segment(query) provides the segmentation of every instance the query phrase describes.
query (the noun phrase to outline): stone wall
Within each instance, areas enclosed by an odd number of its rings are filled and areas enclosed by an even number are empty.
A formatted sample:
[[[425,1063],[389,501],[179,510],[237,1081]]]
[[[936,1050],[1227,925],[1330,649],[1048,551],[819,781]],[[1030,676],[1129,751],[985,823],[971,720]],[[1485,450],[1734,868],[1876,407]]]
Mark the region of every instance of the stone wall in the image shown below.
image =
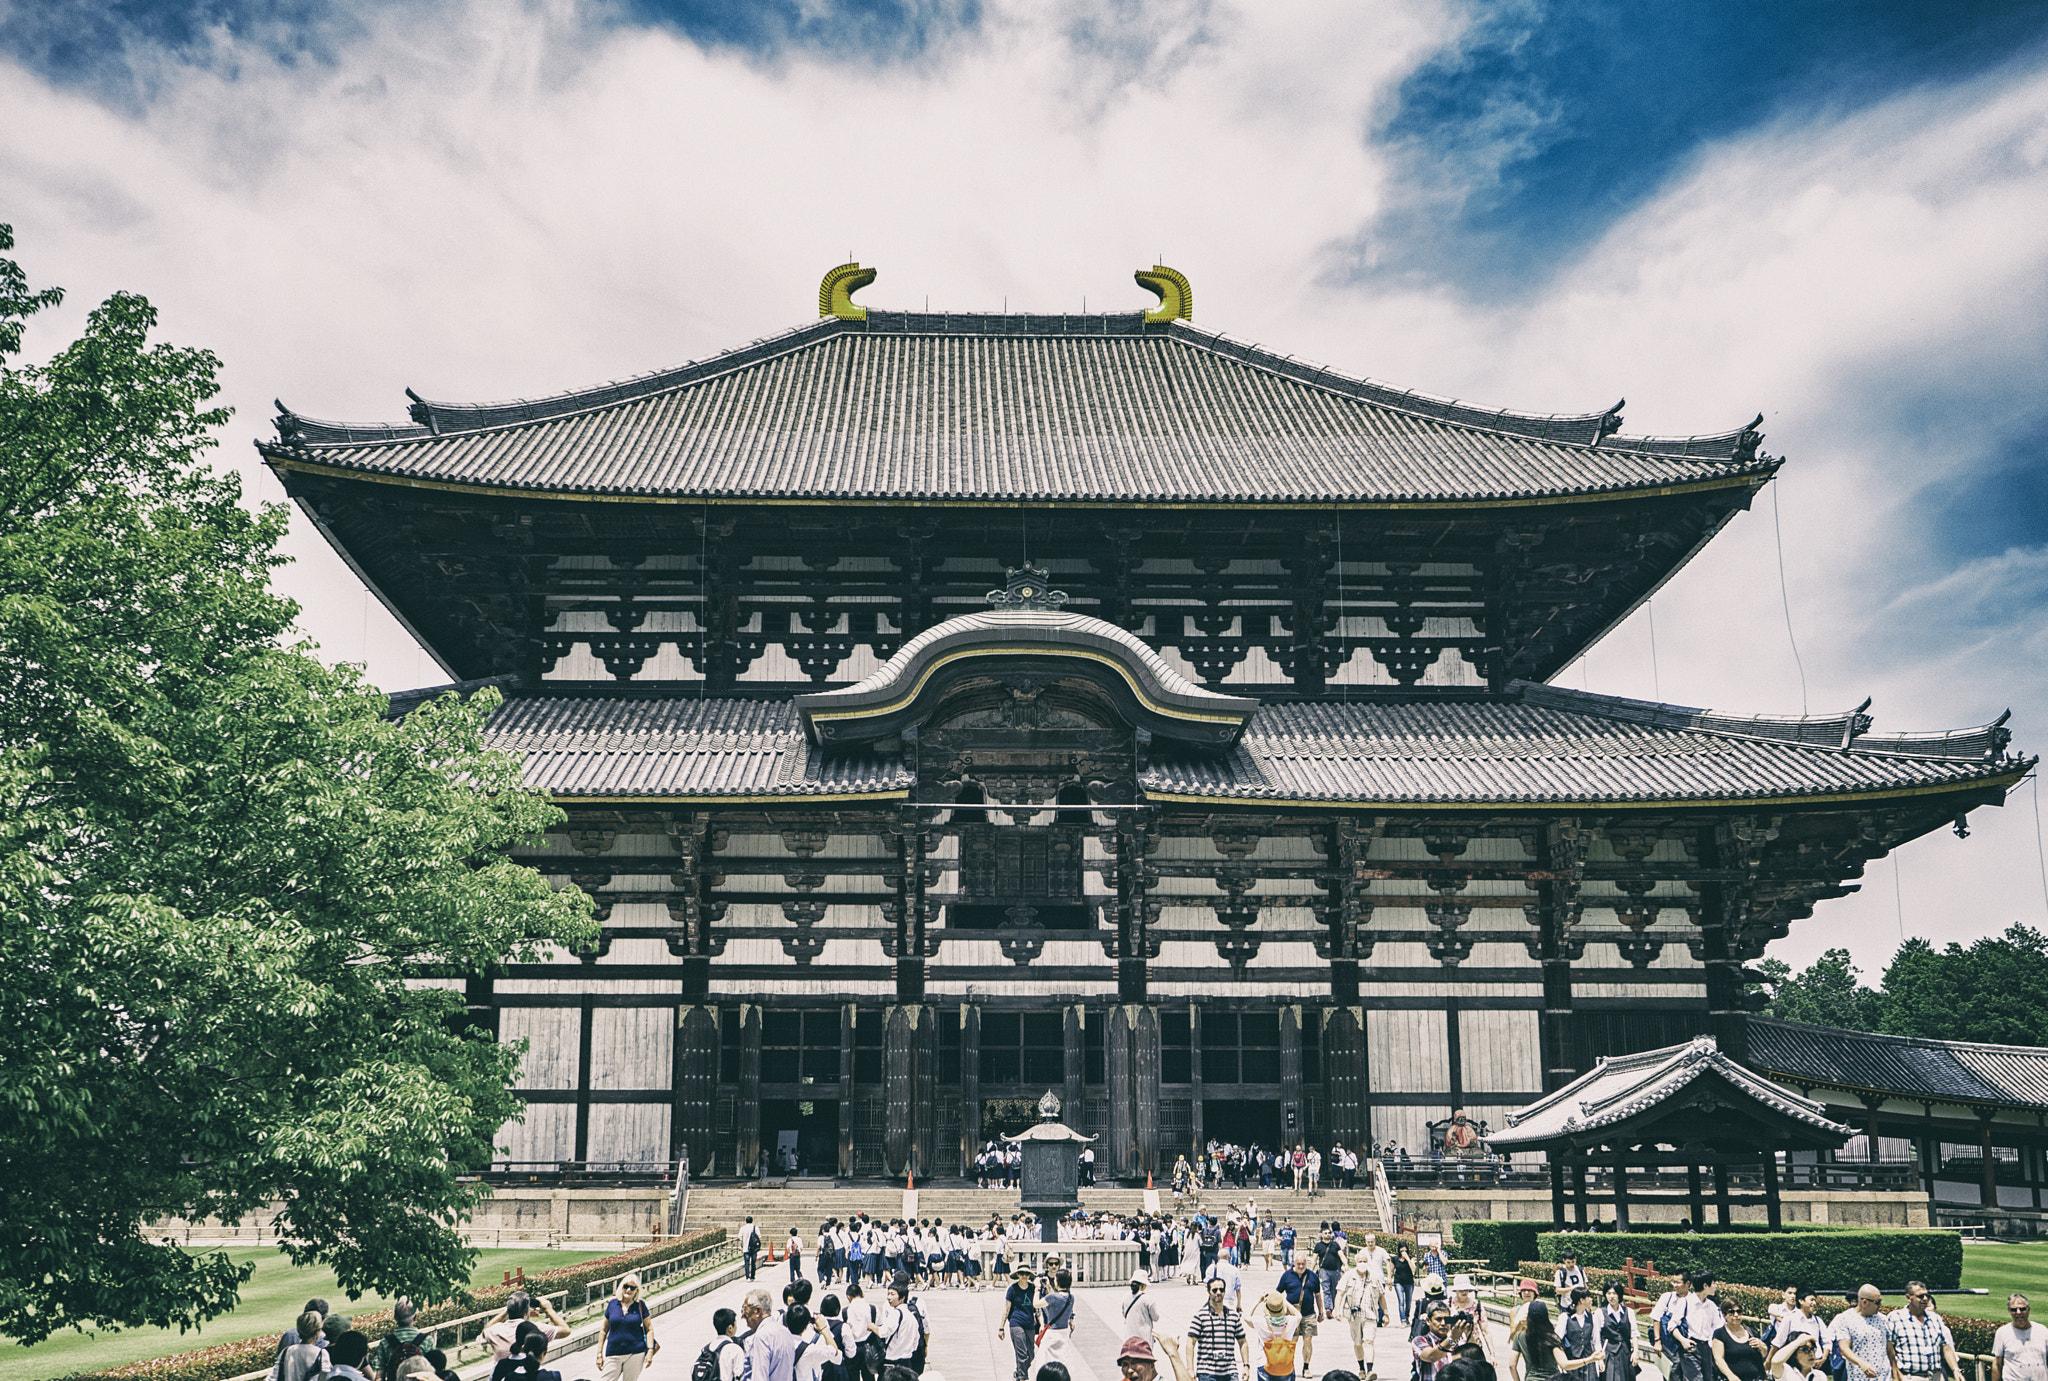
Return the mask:
[[[1460,1220],[1550,1221],[1552,1210],[1549,1190],[1490,1188],[1462,1190],[1422,1188],[1399,1191],[1397,1210],[1403,1227],[1449,1232],[1451,1223]],[[1781,1198],[1784,1222],[1819,1223],[1865,1227],[1930,1228],[1927,1196],[1912,1192],[1786,1191]],[[1689,1215],[1686,1204],[1631,1204],[1630,1215],[1633,1222],[1678,1222]],[[1767,1218],[1763,1205],[1735,1205],[1733,1215],[1738,1222],[1763,1222]],[[1596,1206],[1603,1221],[1612,1222],[1612,1206]]]

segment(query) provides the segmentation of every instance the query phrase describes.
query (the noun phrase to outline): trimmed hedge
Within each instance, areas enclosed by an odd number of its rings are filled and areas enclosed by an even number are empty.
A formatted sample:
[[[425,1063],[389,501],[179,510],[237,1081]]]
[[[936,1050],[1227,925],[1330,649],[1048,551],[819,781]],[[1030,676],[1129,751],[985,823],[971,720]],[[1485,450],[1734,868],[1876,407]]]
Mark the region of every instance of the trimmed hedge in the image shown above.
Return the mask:
[[[1518,1264],[1539,1255],[1538,1236],[1551,1230],[1548,1222],[1500,1220],[1457,1220],[1451,1226],[1457,1256],[1466,1259],[1485,1258],[1488,1270],[1516,1271]]]
[[[1708,1270],[1720,1278],[1741,1282],[1809,1285],[1819,1289],[1853,1289],[1866,1281],[1896,1293],[1908,1279],[1919,1279],[1938,1289],[1959,1287],[1963,1248],[1958,1232],[1845,1229],[1782,1233],[1706,1233],[1675,1239],[1668,1233],[1540,1233],[1535,1257],[1556,1261],[1568,1247],[1576,1249],[1581,1265],[1618,1269],[1628,1260],[1655,1261],[1665,1269]]]
[[[500,1305],[514,1292],[547,1293],[570,1290],[689,1251],[718,1244],[728,1236],[725,1228],[709,1228],[655,1244],[543,1272],[510,1285],[495,1284],[419,1309],[415,1324],[423,1329]],[[132,1363],[103,1371],[75,1373],[57,1381],[220,1381],[270,1366],[274,1358],[277,1339],[285,1324],[268,1334]],[[367,1334],[373,1343],[394,1327],[388,1309],[349,1315],[352,1328]],[[346,1304],[335,1311],[346,1314]]]

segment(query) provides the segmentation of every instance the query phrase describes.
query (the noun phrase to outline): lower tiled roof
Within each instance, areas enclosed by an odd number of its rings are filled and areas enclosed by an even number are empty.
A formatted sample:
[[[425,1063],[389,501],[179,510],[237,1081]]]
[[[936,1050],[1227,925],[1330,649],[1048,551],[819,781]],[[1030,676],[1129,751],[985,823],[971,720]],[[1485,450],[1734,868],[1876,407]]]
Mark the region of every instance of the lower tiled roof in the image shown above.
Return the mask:
[[[1503,700],[1272,704],[1257,709],[1236,748],[1221,756],[1157,747],[1141,784],[1153,796],[1262,802],[1517,805],[1773,800],[1959,788],[2018,775],[2030,762],[2000,753],[1964,757],[1844,748],[1804,740],[1792,721],[1721,720],[1692,710],[1647,711],[1643,703],[1520,685]],[[794,705],[777,701],[580,693],[513,695],[495,714],[486,732],[492,745],[522,754],[529,782],[562,795],[677,797],[884,795],[906,791],[913,784],[898,760],[808,745]]]
[[[2025,765],[1999,754],[1966,758],[1842,748],[1839,728],[1817,743],[1792,720],[1743,720],[1519,683],[1508,700],[1279,704],[1261,708],[1228,758],[1179,757],[1155,762],[1143,782],[1152,794],[1281,801],[1543,804],[1773,799],[1940,788],[2011,774]]]
[[[907,790],[912,781],[899,762],[862,754],[827,759],[808,743],[793,705],[786,702],[672,696],[655,698],[585,695],[511,697],[493,714],[485,733],[490,746],[521,754],[528,784],[568,797],[821,797],[888,794]]]
[[[1862,1032],[1759,1017],[1750,1020],[1749,1064],[1778,1077],[1853,1090],[1896,1094],[1907,1099],[2048,1109],[2048,1048],[1960,1042]]]

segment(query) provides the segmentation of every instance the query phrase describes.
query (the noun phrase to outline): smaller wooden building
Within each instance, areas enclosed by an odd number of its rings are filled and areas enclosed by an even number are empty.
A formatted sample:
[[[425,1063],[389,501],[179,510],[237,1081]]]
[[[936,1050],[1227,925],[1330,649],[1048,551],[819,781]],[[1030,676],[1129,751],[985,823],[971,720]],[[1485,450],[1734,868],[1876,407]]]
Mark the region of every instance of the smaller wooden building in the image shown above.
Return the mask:
[[[1719,1224],[1729,1226],[1736,1202],[1763,1202],[1771,1229],[1782,1227],[1778,1153],[1838,1149],[1852,1136],[1852,1128],[1828,1119],[1819,1103],[1763,1078],[1722,1053],[1710,1035],[1683,1044],[1599,1061],[1591,1071],[1535,1103],[1508,1115],[1507,1126],[1489,1139],[1497,1151],[1546,1153],[1551,1171],[1553,1220],[1563,1225],[1569,1202],[1572,1223],[1587,1227],[1589,1202],[1612,1203],[1617,1231],[1630,1227],[1630,1204],[1685,1202],[1695,1223],[1704,1222],[1706,1203],[1712,1202]],[[1736,1192],[1729,1182],[1734,1167],[1761,1167],[1762,1192]],[[1588,1171],[1605,1170],[1607,1183],[1596,1191],[1589,1183]],[[1686,1175],[1683,1188],[1664,1188],[1678,1170]],[[1710,1196],[1702,1172],[1712,1172]]]
[[[1887,1168],[1901,1177],[1910,1174],[1929,1198],[1932,1220],[1946,1224],[1981,1223],[1998,1236],[2048,1235],[2048,1048],[1954,1041],[1864,1032],[1758,1017],[1751,1019],[1749,1064],[1805,1093],[1860,1133],[1837,1153],[1816,1153],[1817,1172],[1832,1176],[1853,1168]]]

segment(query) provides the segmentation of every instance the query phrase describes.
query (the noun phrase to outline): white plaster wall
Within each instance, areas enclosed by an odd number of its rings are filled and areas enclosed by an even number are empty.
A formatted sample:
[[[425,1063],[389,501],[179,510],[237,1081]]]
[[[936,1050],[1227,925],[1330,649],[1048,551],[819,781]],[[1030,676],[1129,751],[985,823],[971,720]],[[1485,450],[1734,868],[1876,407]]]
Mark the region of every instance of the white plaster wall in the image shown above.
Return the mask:
[[[1450,1087],[1445,1013],[1437,1010],[1392,1011],[1367,1009],[1365,1031],[1371,1092],[1445,1093]]]
[[[574,1008],[542,1008],[508,1007],[500,1010],[500,1041],[508,1044],[523,1038],[531,1042],[515,1086],[532,1089],[575,1089],[578,1082],[580,1011]]]
[[[1500,1092],[1529,1093],[1542,1091],[1538,1012],[1531,1011],[1462,1010],[1457,1014],[1460,1022],[1461,1078],[1466,1095]]]

